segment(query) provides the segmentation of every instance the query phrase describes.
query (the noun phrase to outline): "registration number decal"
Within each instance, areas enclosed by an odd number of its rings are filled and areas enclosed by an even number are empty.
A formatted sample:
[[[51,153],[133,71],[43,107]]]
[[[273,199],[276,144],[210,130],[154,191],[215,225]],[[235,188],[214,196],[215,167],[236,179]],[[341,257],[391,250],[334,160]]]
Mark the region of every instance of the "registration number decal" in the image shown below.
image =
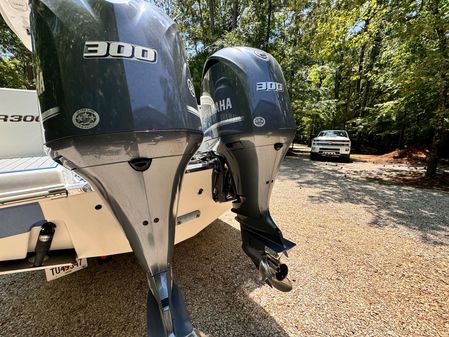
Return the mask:
[[[46,277],[47,281],[51,281],[56,279],[70,274],[83,269],[87,267],[87,259],[78,259],[75,263],[71,265],[67,265],[63,266],[53,267],[46,269],[45,270]]]

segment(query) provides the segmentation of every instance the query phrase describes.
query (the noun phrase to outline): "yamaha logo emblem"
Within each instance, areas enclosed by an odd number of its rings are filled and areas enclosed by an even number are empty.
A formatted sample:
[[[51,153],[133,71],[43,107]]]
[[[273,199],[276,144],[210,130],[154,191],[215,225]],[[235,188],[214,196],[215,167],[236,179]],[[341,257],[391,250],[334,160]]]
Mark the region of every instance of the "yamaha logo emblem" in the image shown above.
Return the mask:
[[[262,127],[264,126],[266,122],[264,118],[262,117],[255,117],[253,121],[253,124],[257,127]]]
[[[259,50],[255,50],[254,53],[256,56],[264,60],[268,60],[268,54],[263,51]]]
[[[91,109],[85,108],[86,109],[81,109],[75,112],[72,117],[72,121],[75,126],[81,129],[91,129],[97,126],[100,120],[99,114],[95,111]]]

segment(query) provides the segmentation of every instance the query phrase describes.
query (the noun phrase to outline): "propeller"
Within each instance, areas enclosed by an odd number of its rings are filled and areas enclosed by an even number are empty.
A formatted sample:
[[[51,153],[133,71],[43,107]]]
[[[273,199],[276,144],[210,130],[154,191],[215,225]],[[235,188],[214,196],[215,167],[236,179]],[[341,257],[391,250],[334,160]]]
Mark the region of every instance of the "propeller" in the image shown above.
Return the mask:
[[[276,289],[283,292],[288,292],[292,290],[292,285],[291,281],[287,278],[288,272],[288,266],[280,262],[280,258],[278,254],[274,252],[263,254],[259,267],[260,279]]]

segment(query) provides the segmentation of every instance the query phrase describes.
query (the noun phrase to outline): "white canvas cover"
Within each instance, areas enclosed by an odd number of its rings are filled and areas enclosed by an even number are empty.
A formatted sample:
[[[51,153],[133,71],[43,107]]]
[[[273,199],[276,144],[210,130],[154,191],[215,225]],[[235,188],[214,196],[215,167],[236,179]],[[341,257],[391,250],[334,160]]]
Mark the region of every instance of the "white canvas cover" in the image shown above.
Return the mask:
[[[29,18],[30,14],[30,10],[28,0],[0,0],[0,13],[8,25],[11,29],[20,39],[27,49],[32,50],[31,37],[29,31],[30,27]]]

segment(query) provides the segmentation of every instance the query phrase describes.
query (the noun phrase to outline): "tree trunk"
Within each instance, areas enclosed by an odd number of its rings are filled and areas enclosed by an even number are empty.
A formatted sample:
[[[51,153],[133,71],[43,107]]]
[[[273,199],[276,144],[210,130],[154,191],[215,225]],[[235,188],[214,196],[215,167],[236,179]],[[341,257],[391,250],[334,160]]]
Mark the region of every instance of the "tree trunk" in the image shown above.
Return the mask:
[[[439,94],[437,115],[435,119],[434,133],[432,142],[432,146],[427,164],[426,176],[431,178],[436,177],[437,173],[437,169],[440,157],[440,149],[442,138],[444,131],[444,126],[445,122],[444,114],[447,113],[448,106],[447,104],[448,88],[447,77],[446,82],[441,89]]]
[[[268,17],[266,30],[265,47],[264,45],[266,51],[268,51],[269,37],[270,39],[271,31],[271,26],[272,8],[272,0],[269,0],[268,3]]]
[[[441,129],[437,127],[435,127],[434,134],[432,142],[432,146],[430,154],[427,162],[426,177],[432,178],[436,177],[437,173],[437,169],[439,161],[439,150],[441,139]],[[436,123],[440,123],[439,121]]]
[[[440,75],[442,85],[439,91],[438,100],[438,107],[435,113],[435,118],[434,133],[431,150],[427,165],[426,177],[436,177],[437,173],[437,168],[440,156],[440,146],[444,130],[445,118],[448,114],[448,98],[449,76],[447,66],[443,64],[439,72],[439,77]],[[435,29],[438,39],[438,50],[447,64],[448,56],[448,48],[447,50],[448,40],[444,30],[441,16],[439,12],[439,0],[432,1],[431,9],[435,24]]]
[[[402,149],[404,146],[404,141],[406,125],[407,113],[407,109],[404,109],[404,112],[401,119],[401,128],[398,141],[397,143],[397,147],[398,149]]]
[[[364,78],[363,72],[364,64],[364,60],[366,45],[366,43],[362,45],[359,56],[358,65],[358,77],[356,81],[356,85],[355,92],[357,96],[356,99],[356,108],[360,108],[361,96],[361,83],[363,76]],[[362,118],[362,112],[360,109],[358,112],[358,116]]]
[[[366,70],[365,69],[365,54],[367,46],[367,41],[361,47],[359,56],[358,65],[358,78],[356,82],[356,89],[355,91],[357,96],[356,99],[356,109],[358,109],[358,116],[363,118],[363,112],[361,108],[362,102],[362,80],[365,79]],[[372,12],[372,8],[370,8],[367,13],[367,17],[365,20],[365,25],[362,30],[361,34],[365,34],[368,30],[369,25],[370,27]]]
[[[233,1],[232,14],[231,29],[233,30],[237,28],[237,22],[239,14],[239,0],[235,0]]]
[[[360,112],[361,116],[364,116],[367,105],[368,106],[371,90],[372,80],[366,75],[373,71],[378,55],[379,57],[382,41],[381,27],[375,35],[373,45],[369,54],[369,61],[364,71],[364,75],[363,76],[365,84],[365,87],[363,91],[363,94],[360,106]]]
[[[199,10],[198,15],[200,22],[201,29],[202,33],[202,35],[204,38],[204,42],[207,44],[209,41],[206,40],[210,33],[210,32],[207,31],[207,28],[204,23],[203,16],[203,9],[200,0],[195,1],[197,2]],[[190,8],[191,16],[194,17],[194,12],[192,6],[190,6]]]
[[[335,126],[335,119],[338,114],[339,108],[338,110],[339,104],[340,92],[341,76],[341,72],[339,68],[337,68],[336,71],[334,79],[334,93],[335,107],[335,111],[332,116],[332,127],[334,130]]]
[[[212,42],[215,38],[215,34],[216,30],[215,23],[215,1],[213,0],[209,0],[207,1],[209,16],[210,34],[211,40]]]
[[[311,146],[312,144],[312,139],[316,136],[315,129],[316,116],[315,113],[312,117],[312,121],[310,130],[309,135],[309,141],[308,145]]]

